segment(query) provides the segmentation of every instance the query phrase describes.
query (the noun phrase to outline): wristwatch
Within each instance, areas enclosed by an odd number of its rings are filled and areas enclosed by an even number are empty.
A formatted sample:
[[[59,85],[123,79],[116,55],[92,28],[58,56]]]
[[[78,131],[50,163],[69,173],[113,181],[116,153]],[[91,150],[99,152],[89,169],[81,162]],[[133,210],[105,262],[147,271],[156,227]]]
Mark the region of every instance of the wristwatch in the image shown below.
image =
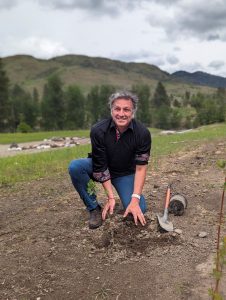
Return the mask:
[[[140,200],[141,196],[140,198],[140,195],[136,194],[132,194],[131,196],[132,198],[136,198]]]

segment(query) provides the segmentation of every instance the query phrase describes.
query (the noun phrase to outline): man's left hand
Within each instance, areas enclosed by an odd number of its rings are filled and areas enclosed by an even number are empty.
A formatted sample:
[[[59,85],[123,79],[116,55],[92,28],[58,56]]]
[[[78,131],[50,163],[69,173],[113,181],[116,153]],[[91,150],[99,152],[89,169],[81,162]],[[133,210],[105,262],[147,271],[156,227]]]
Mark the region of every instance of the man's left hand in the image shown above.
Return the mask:
[[[146,222],[144,215],[141,210],[139,204],[138,200],[136,198],[132,198],[130,203],[127,208],[123,216],[125,218],[130,212],[133,215],[134,221],[137,226],[138,224],[138,219],[143,226],[147,223]]]

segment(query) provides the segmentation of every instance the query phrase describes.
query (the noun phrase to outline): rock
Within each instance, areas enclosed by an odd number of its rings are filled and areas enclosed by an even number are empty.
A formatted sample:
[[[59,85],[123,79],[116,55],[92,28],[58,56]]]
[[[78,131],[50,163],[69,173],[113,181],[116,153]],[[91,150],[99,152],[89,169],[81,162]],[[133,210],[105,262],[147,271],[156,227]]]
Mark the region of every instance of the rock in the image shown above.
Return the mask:
[[[216,154],[221,154],[223,152],[219,150],[214,153]]]
[[[208,234],[209,233],[203,231],[199,233],[198,236],[198,237],[203,238],[205,238]]]
[[[181,235],[183,231],[180,229],[175,229],[174,232],[180,235],[180,233]]]
[[[165,131],[161,131],[160,134],[163,135],[171,135],[176,133],[176,131],[172,130],[163,130]]]
[[[159,185],[155,184],[154,184],[153,188],[156,189],[160,188],[159,187]]]
[[[18,148],[19,147],[17,143],[14,142],[10,144],[12,145],[9,146],[10,149],[14,148]]]

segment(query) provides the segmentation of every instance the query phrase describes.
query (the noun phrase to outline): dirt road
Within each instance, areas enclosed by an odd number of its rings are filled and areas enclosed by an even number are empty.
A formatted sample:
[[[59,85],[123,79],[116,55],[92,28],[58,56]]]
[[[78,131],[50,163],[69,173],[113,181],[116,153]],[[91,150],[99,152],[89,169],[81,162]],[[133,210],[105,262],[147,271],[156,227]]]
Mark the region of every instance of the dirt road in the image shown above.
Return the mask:
[[[144,300],[187,299],[191,300],[208,299],[208,289],[213,283],[210,274],[213,267],[216,246],[217,224],[224,175],[216,166],[216,160],[226,157],[226,140],[203,145],[162,159],[150,168],[144,192],[150,209],[146,215],[147,223],[146,227],[136,226],[131,221],[123,221],[118,209],[112,218],[107,220],[101,228],[92,231],[87,228],[87,214],[78,196],[73,189],[66,171],[60,178],[50,178],[0,189],[0,299],[68,299],[101,299],[128,300],[135,299]],[[157,231],[156,213],[162,211],[166,188],[168,182],[172,182],[173,193],[180,193],[188,199],[188,206],[183,216],[169,216],[175,228],[180,229],[181,233],[166,233],[162,234]],[[221,289],[226,300],[226,271],[225,269]],[[105,195],[98,185],[98,197],[103,202]],[[206,238],[199,237],[199,232],[206,232]],[[224,226],[224,236],[226,231]]]

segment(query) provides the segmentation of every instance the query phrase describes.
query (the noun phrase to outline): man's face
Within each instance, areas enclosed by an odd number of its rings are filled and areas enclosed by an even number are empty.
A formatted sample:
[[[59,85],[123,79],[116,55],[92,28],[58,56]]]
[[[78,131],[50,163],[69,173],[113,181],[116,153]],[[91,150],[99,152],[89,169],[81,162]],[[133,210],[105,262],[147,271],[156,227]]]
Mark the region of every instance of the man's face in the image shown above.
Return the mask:
[[[111,113],[113,120],[120,131],[122,131],[126,130],[130,123],[133,117],[134,113],[133,108],[133,104],[131,100],[129,99],[119,98],[114,101],[113,104],[111,111]]]

